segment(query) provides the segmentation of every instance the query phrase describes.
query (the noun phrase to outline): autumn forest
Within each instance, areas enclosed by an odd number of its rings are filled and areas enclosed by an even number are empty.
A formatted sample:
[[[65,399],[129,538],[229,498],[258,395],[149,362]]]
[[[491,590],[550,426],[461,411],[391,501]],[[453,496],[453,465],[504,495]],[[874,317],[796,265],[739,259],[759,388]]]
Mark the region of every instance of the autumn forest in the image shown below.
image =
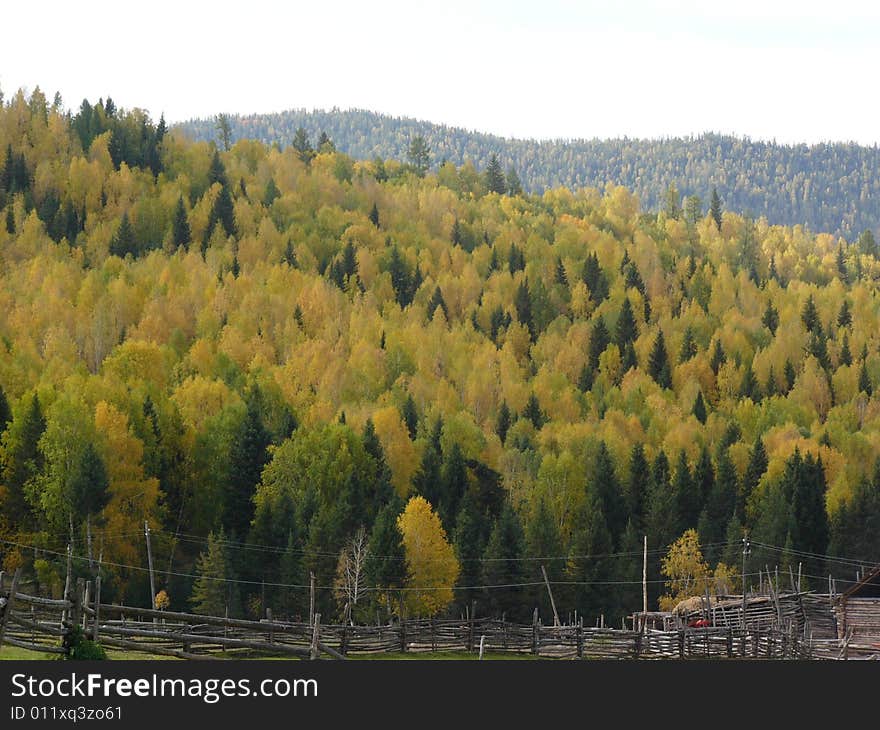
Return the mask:
[[[289,146],[224,136],[201,142],[138,109],[118,109],[109,97],[69,110],[36,90],[0,100],[0,569],[23,568],[47,594],[63,589],[68,544],[78,575],[103,574],[108,600],[150,605],[143,524],[150,526],[158,589],[173,609],[245,616],[307,614],[311,573],[324,616],[338,616],[347,602],[363,621],[381,615],[458,615],[472,604],[481,615],[552,617],[542,567],[561,610],[619,617],[641,608],[643,544],[647,536],[650,606],[675,604],[677,556],[690,549],[689,565],[715,593],[741,589],[743,534],[753,542],[746,569],[800,567],[807,585],[821,586],[829,574],[846,580],[880,552],[880,313],[880,250],[870,230],[845,237],[745,216],[711,188],[683,197],[669,179],[661,201],[650,209],[623,186],[523,192],[517,173],[492,155],[485,163],[439,164],[429,142],[415,134],[401,158],[355,159],[337,150],[332,136],[299,129]]]

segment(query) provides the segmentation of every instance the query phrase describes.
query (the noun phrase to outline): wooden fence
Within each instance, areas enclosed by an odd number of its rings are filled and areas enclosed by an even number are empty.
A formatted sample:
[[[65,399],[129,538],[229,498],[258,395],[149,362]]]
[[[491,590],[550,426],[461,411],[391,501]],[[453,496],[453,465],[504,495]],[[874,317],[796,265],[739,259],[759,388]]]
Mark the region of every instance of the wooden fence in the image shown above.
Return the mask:
[[[17,592],[15,578],[9,591],[0,618],[0,643],[42,653],[65,654],[64,639],[79,625],[87,636],[110,648],[190,659],[213,659],[246,655],[312,658],[405,652],[519,653],[552,658],[617,659],[689,659],[694,658],[789,659],[847,658],[845,639],[814,639],[806,631],[804,617],[781,607],[803,605],[803,595],[780,597],[773,611],[784,621],[748,622],[745,629],[730,611],[717,609],[710,627],[657,631],[643,627],[639,630],[583,626],[583,622],[558,626],[544,625],[535,617],[530,626],[490,618],[449,620],[419,619],[380,625],[322,624],[319,613],[310,624],[265,619],[257,621],[100,603],[98,589],[93,597],[81,580],[66,600],[49,599]]]

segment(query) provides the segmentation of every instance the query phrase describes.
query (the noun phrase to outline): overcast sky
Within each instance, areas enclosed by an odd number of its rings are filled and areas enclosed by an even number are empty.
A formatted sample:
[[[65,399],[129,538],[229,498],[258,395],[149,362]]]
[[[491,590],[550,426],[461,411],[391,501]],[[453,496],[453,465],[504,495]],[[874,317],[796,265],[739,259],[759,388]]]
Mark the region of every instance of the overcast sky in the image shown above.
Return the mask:
[[[873,144],[880,138],[880,98],[876,86],[880,29],[880,4],[847,0],[739,0],[718,3],[705,0],[572,1],[566,0],[497,1],[457,0],[429,3],[407,0],[276,2],[215,2],[31,1],[4,3],[1,11],[0,86],[8,97],[15,89],[40,87],[50,98],[59,90],[67,107],[78,108],[82,99],[111,95],[119,106],[146,108],[156,120],[163,111],[169,122],[221,112],[267,112],[295,108],[363,108],[510,136],[540,138],[676,136],[716,131],[784,142],[839,140]]]

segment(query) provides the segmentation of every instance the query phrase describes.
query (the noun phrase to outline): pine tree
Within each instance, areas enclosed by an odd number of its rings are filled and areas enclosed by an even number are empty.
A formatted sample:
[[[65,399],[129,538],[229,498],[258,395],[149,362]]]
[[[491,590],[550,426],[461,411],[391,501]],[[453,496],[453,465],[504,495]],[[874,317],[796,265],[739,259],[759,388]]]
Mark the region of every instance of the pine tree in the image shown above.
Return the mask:
[[[225,533],[221,530],[217,535],[213,531],[209,534],[206,548],[200,555],[196,564],[196,577],[190,601],[194,612],[207,615],[222,616],[229,605],[229,595],[233,585],[226,582],[230,578],[228,561],[225,546]]]
[[[712,462],[710,452],[707,446],[703,445],[701,449],[699,458],[694,469],[693,479],[697,487],[701,502],[704,506],[714,488],[715,480],[715,471]]]
[[[394,590],[403,586],[406,580],[407,569],[402,535],[398,526],[398,517],[403,510],[402,500],[395,494],[390,502],[380,510],[373,525],[368,544],[368,555],[365,568],[365,576],[368,584],[385,592],[385,602],[390,611],[392,603],[390,595]]]
[[[441,309],[444,316],[448,322],[448,310],[439,286],[437,285],[427,307],[428,320],[432,320],[437,308]]]
[[[191,241],[191,231],[184,202],[181,195],[178,199],[172,221],[172,243],[174,250],[182,246],[187,250]]]
[[[749,398],[755,403],[759,402],[761,398],[760,387],[757,378],[753,373],[751,360],[746,365],[742,378],[740,386],[740,396],[744,398]]]
[[[591,334],[588,356],[588,364],[591,371],[597,371],[601,354],[605,351],[610,343],[610,335],[603,319],[600,315],[593,326]]]
[[[844,332],[839,358],[840,364],[843,365],[848,366],[852,365],[852,355],[850,350],[848,333]]]
[[[638,329],[629,298],[625,296],[618,318],[615,329],[614,343],[617,345],[622,353],[628,344],[634,342],[638,336]]]
[[[401,409],[401,415],[410,437],[410,439],[415,440],[417,431],[419,416],[412,394],[408,393]]]
[[[638,368],[638,363],[633,342],[628,342],[622,354],[621,371],[625,373],[634,368]]]
[[[501,165],[495,153],[491,154],[489,163],[485,173],[485,182],[488,192],[503,195],[507,189],[507,185]]]
[[[658,330],[658,333],[651,351],[648,364],[648,374],[662,387],[667,389],[672,387],[672,382],[670,368],[662,330]]]
[[[764,388],[764,392],[767,398],[771,398],[778,394],[779,390],[774,372],[773,366],[771,365],[768,372],[768,376]]]
[[[722,222],[722,210],[720,198],[715,187],[713,187],[712,191],[710,207],[710,214],[716,225],[718,231],[721,232]]]
[[[7,523],[19,531],[26,532],[33,528],[34,516],[26,495],[26,485],[38,474],[42,471],[44,460],[42,452],[39,448],[39,441],[46,429],[46,422],[38,396],[34,394],[23,402],[21,408],[7,428],[3,443],[4,451],[3,458],[0,462],[2,482],[6,489],[3,510]]]
[[[768,458],[763,443],[762,438],[758,435],[750,452],[750,458],[744,474],[741,488],[737,495],[736,510],[741,515],[746,515],[750,498],[768,467]]]
[[[546,504],[545,500],[541,498],[525,526],[525,554],[531,558],[540,559],[527,562],[528,570],[527,578],[537,578],[540,570],[539,566],[544,565],[550,582],[554,583],[562,580],[564,572],[564,562],[558,558],[563,554],[563,547],[557,524]],[[552,608],[544,586],[538,585],[532,589],[529,604],[538,606],[540,615],[552,616]]]
[[[14,214],[13,206],[10,204],[7,208],[5,220],[6,230],[8,234],[13,235],[16,233],[15,215]]]
[[[870,397],[873,391],[871,380],[868,373],[865,359],[862,359],[859,372],[858,386],[859,392],[863,392]]]
[[[127,211],[124,212],[119,226],[114,236],[111,240],[109,250],[110,254],[123,258],[128,254],[135,256],[137,253],[133,230],[129,218]]]
[[[493,527],[483,556],[482,575],[482,584],[486,586],[512,586],[499,588],[486,589],[484,599],[490,614],[497,617],[506,614],[508,620],[516,621],[525,619],[530,609],[523,603],[524,589],[516,584],[524,583],[524,571],[522,558],[524,554],[524,535],[520,521],[509,502],[505,502],[500,514]]]
[[[615,543],[622,533],[625,526],[627,514],[626,503],[616,477],[613,461],[604,441],[600,441],[592,474],[591,484],[587,487],[596,493],[601,501],[602,507],[612,539]]]
[[[719,455],[714,483],[705,505],[704,511],[700,519],[700,533],[703,543],[707,548],[707,557],[714,562],[717,552],[714,548],[708,547],[723,541],[728,522],[735,511],[737,496],[740,491],[735,468],[725,448]]]
[[[816,333],[820,331],[820,324],[818,312],[812,294],[810,294],[801,312],[801,319],[808,333]]]
[[[697,485],[690,471],[685,451],[681,448],[678,458],[672,488],[675,494],[676,506],[680,521],[680,525],[682,529],[696,528],[699,517],[703,507],[703,500]]]
[[[291,620],[296,620],[304,614],[307,610],[305,603],[303,590],[294,586],[304,586],[306,582],[301,552],[301,545],[295,538],[293,531],[289,529],[286,545],[279,561],[278,577],[282,586],[279,592],[281,614],[286,616]]]
[[[12,412],[4,390],[0,386],[0,435],[2,435],[6,430],[9,424],[12,420]]]
[[[786,393],[790,392],[794,385],[796,378],[796,373],[793,365],[787,357],[784,368],[784,375],[786,386]]]
[[[707,419],[707,409],[701,391],[698,392],[692,412],[695,417],[700,423],[704,425]]]
[[[459,503],[468,488],[468,478],[464,456],[459,443],[454,443],[447,454],[445,454],[440,472],[439,501],[436,510],[447,533],[452,534],[455,517],[458,511]]]
[[[402,258],[396,245],[394,245],[391,250],[387,269],[391,277],[391,283],[395,293],[396,300],[403,310],[411,301],[411,294],[412,282],[409,270]]]
[[[455,530],[453,534],[453,544],[457,558],[461,567],[455,592],[457,600],[467,607],[480,596],[480,590],[474,586],[480,586],[482,579],[482,570],[481,559],[486,547],[485,522],[487,517],[480,513],[477,502],[472,490],[468,490],[462,499],[455,522]]]
[[[775,336],[779,321],[778,310],[773,306],[772,302],[768,300],[762,319],[762,324]]]
[[[508,195],[513,196],[521,195],[523,192],[522,184],[519,176],[515,168],[511,164],[508,168],[505,181]]]
[[[312,146],[306,131],[302,126],[297,128],[294,134],[293,140],[291,145],[297,153],[299,158],[304,164],[308,165],[315,156],[315,151]]]
[[[254,513],[253,498],[263,470],[269,459],[267,449],[271,442],[271,438],[263,423],[262,416],[262,401],[259,391],[255,389],[249,394],[246,412],[233,441],[229,456],[230,462],[229,475],[223,502],[224,527],[234,536],[240,538],[246,535]]]
[[[845,284],[849,284],[849,276],[846,264],[846,260],[843,249],[842,244],[840,244],[837,249],[836,264],[837,269],[840,280]]]
[[[639,442],[634,445],[630,454],[628,478],[624,487],[624,496],[627,512],[637,529],[642,530],[644,526],[645,516],[649,494],[649,487],[651,476],[651,470],[646,458],[643,445]]]
[[[578,511],[571,537],[568,561],[566,567],[566,576],[568,580],[577,583],[571,588],[572,601],[580,614],[594,616],[609,608],[609,586],[602,584],[609,579],[612,568],[609,555],[613,550],[613,540],[607,525],[601,501],[594,491],[588,489],[586,498]]]
[[[514,305],[519,323],[525,326],[534,340],[534,325],[531,298],[527,280],[523,279],[516,290],[514,297]]]
[[[710,361],[710,366],[714,374],[717,376],[721,366],[725,364],[726,360],[726,355],[724,352],[720,339],[716,339],[713,346],[712,355]]]
[[[694,337],[692,328],[687,325],[683,338],[682,344],[679,355],[679,363],[684,363],[688,361],[697,354],[697,346]]]
[[[852,314],[848,300],[844,299],[838,314],[837,323],[839,327],[849,327],[852,323]]]
[[[532,392],[522,413],[522,417],[532,423],[536,430],[540,430],[548,420],[546,414],[542,411],[536,394]]]
[[[510,273],[512,274],[525,269],[525,256],[522,250],[514,244],[511,244],[508,257],[508,268]]]
[[[508,431],[511,425],[511,413],[506,401],[503,401],[496,416],[495,431],[503,445],[505,443]]]
[[[442,453],[440,439],[442,428],[442,423],[439,418],[435,423],[430,438],[424,449],[420,466],[413,478],[413,494],[422,496],[435,508],[439,504],[440,496],[440,483],[442,463]]]
[[[373,225],[379,229],[380,223],[379,211],[376,203],[373,203],[371,210],[369,214],[369,219]]]
[[[430,149],[422,135],[415,135],[412,139],[408,147],[407,156],[416,173],[419,177],[423,177],[429,168],[430,162]]]
[[[557,256],[555,270],[555,283],[567,288],[568,286],[568,278],[561,258]]]
[[[591,299],[597,303],[603,302],[609,295],[609,287],[607,278],[601,268],[597,256],[595,252],[591,252],[587,257],[584,262],[582,273],[582,279],[589,290]]]
[[[89,441],[83,450],[69,479],[68,488],[71,511],[76,518],[90,520],[92,516],[98,515],[109,502],[110,498],[108,477],[104,463],[93,444]]]

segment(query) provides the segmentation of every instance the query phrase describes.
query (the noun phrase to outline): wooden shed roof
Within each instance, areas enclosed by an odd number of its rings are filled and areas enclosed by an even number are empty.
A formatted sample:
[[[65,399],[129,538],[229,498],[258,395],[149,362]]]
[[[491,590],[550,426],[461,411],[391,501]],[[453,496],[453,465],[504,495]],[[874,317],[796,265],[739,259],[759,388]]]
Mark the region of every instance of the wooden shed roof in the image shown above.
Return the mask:
[[[855,583],[841,594],[841,600],[845,601],[852,597],[869,597],[876,598],[880,597],[880,564],[866,573],[859,582]]]

